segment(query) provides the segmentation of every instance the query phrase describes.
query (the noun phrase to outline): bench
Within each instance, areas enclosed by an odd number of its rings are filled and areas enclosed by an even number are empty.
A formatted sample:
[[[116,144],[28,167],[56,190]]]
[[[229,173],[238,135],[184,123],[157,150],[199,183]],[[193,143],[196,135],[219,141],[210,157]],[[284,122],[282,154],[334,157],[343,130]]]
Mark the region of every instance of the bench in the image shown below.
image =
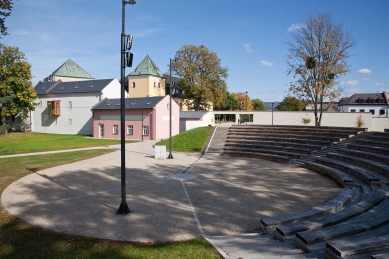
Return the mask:
[[[318,150],[323,149],[323,146],[321,145],[310,144],[292,143],[286,142],[270,141],[266,141],[246,140],[240,140],[230,139],[226,139],[225,143],[228,144],[233,143],[237,143],[259,145],[269,145],[274,146],[274,145],[286,147],[292,147],[304,149],[314,150]]]
[[[237,142],[227,142],[225,145],[226,147],[231,146],[239,148],[257,148],[269,150],[273,150],[289,152],[295,153],[306,154],[310,154],[314,151],[311,149],[299,148],[287,146],[283,146],[277,145],[276,141],[273,145],[264,145],[260,142],[255,143]]]
[[[348,149],[341,148],[336,151],[339,153],[347,155],[359,157],[380,162],[387,163],[389,160],[389,156],[384,155],[380,154],[376,154],[367,152],[349,149]]]
[[[277,236],[280,240],[284,239],[288,235],[296,234],[298,232],[316,229],[334,225],[340,222],[347,220],[363,213],[367,211],[380,202],[385,198],[385,191],[381,188],[369,194],[363,194],[361,200],[356,202],[351,203],[346,206],[341,210],[323,216],[318,218],[294,224],[284,226],[280,226],[276,228],[275,236]]]
[[[348,172],[354,172],[358,174],[370,175],[372,177],[377,179],[381,182],[388,183],[389,181],[389,168],[386,164],[379,162],[363,158],[336,153],[329,152],[327,155],[329,158],[333,158],[339,160],[345,161],[347,163],[353,163],[361,165],[363,167],[358,167],[354,165],[349,166],[343,170],[348,170]],[[373,184],[375,183],[371,182]]]
[[[389,143],[387,142],[378,141],[368,140],[358,140],[355,142],[359,145],[365,145],[378,147],[389,148]]]
[[[226,151],[245,152],[263,154],[271,154],[284,156],[292,158],[301,158],[303,154],[299,153],[286,152],[284,151],[271,150],[256,148],[243,148],[232,146],[234,147],[227,146],[224,148],[224,152]]]
[[[265,233],[266,233],[270,230],[282,225],[299,222],[309,219],[319,217],[324,215],[338,210],[345,206],[346,204],[350,203],[353,196],[356,191],[354,188],[344,188],[338,196],[331,200],[325,203],[312,208],[308,210],[290,214],[268,218],[261,219],[259,228]]]
[[[283,163],[288,163],[290,162],[290,158],[286,156],[276,155],[271,154],[267,154],[248,152],[239,152],[232,150],[224,150],[223,153],[223,155],[230,156],[239,157],[256,158],[268,160]]]
[[[311,139],[303,138],[286,138],[277,136],[271,137],[259,136],[255,136],[235,135],[228,135],[227,138],[229,140],[247,140],[264,141],[271,140],[279,142],[299,143],[306,144],[314,144],[324,146],[329,146],[333,144],[333,142],[331,141],[324,141]]]
[[[318,173],[326,175],[330,177],[335,180],[343,186],[352,186],[354,185],[354,181],[349,175],[345,173],[340,170],[321,164],[309,161],[304,162],[304,167],[308,169],[312,170]]]
[[[368,184],[379,184],[379,178],[366,170],[349,163],[337,160],[331,158],[332,155],[339,157],[337,153],[327,153],[328,158],[322,158],[320,157],[315,159],[316,162],[319,163],[338,169],[356,176]]]
[[[366,212],[360,215],[338,224],[311,231],[305,231],[296,233],[295,245],[301,249],[305,249],[304,244],[308,245],[310,244],[350,235],[370,230],[384,225],[389,223],[389,199],[384,200]]]
[[[348,147],[346,148],[350,149],[357,150],[374,153],[381,154],[389,156],[389,148],[378,147],[372,146],[367,146],[354,144],[350,144],[346,146]]]

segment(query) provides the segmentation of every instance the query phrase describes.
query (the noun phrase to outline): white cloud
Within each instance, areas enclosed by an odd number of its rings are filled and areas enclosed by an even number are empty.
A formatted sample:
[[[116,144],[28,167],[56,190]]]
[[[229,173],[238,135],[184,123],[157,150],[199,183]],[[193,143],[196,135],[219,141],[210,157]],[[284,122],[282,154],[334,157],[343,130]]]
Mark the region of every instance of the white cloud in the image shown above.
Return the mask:
[[[365,74],[370,74],[371,72],[372,71],[366,68],[364,68],[359,70],[358,69],[358,73]]]
[[[289,32],[291,32],[295,30],[302,29],[300,28],[304,28],[307,27],[303,24],[297,23],[299,24],[292,24],[288,29]]]
[[[362,79],[364,80],[368,80],[370,79],[366,77],[364,78]]]
[[[265,61],[260,61],[260,62],[263,66],[272,67],[273,66],[273,62]]]
[[[347,81],[341,81],[340,84],[341,84],[344,85],[342,84],[352,85],[356,85],[360,82],[357,80],[351,80]]]
[[[386,84],[382,83],[375,83],[375,86],[386,86]]]
[[[253,49],[251,48],[251,44],[249,43],[245,44],[243,44],[243,46],[247,52],[253,52]]]

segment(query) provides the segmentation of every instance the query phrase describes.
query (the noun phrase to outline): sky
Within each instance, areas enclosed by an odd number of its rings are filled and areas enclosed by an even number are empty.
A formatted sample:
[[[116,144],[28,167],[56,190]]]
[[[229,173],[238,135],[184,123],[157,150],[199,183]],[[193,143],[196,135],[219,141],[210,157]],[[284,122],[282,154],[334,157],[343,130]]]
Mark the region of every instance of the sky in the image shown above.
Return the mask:
[[[349,51],[351,57],[346,60],[350,66],[350,72],[339,79],[339,85],[344,88],[342,98],[357,93],[375,93],[389,90],[389,0],[215,0],[192,1],[187,0],[137,0],[135,5],[125,5],[125,33],[133,35],[133,42],[131,51],[134,55],[133,67],[126,69],[126,76],[148,55],[163,73],[169,73],[168,67],[169,61],[183,45],[204,45],[217,54],[221,61],[221,65],[228,68],[229,74],[227,81],[228,92],[247,92],[251,99],[258,98],[266,102],[280,102],[288,93],[288,85],[294,78],[287,75],[286,57],[288,54],[287,43],[291,38],[291,32],[302,26],[307,15],[315,15],[330,11],[335,22],[342,22],[344,31],[351,31],[357,45]],[[0,40],[4,44],[18,47],[25,55],[32,68],[34,86],[54,71],[70,58],[90,74],[97,79],[120,78],[120,36],[122,28],[122,0],[14,0],[14,6],[11,16],[6,19],[9,34]]]

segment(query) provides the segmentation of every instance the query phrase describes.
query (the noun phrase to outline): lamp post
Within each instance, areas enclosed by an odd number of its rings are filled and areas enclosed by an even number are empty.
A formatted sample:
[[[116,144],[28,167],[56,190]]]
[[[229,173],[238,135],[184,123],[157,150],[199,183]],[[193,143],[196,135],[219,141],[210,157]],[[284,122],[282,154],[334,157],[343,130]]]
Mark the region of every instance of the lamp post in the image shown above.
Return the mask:
[[[246,96],[246,110],[248,110],[248,104],[247,100],[248,96],[247,97],[248,92],[247,91],[245,92]]]
[[[126,181],[125,152],[125,67],[127,66],[132,67],[132,53],[125,50],[131,50],[132,40],[132,36],[128,37],[127,43],[126,44],[125,25],[125,5],[128,4],[134,5],[136,3],[134,0],[126,1],[122,0],[122,21],[121,44],[121,62],[120,66],[121,70],[121,123],[120,131],[121,135],[121,203],[118,210],[117,209],[117,214],[121,214],[124,215],[130,213],[130,210],[127,204],[126,199]]]
[[[272,126],[273,124],[273,112],[274,108],[273,110],[274,104],[273,102],[272,104]]]
[[[169,88],[169,93],[170,97],[169,104],[169,154],[167,158],[168,159],[173,159],[172,150],[172,93],[173,83],[171,79],[172,68],[171,70],[172,59],[170,57],[170,64],[169,71],[170,69]]]

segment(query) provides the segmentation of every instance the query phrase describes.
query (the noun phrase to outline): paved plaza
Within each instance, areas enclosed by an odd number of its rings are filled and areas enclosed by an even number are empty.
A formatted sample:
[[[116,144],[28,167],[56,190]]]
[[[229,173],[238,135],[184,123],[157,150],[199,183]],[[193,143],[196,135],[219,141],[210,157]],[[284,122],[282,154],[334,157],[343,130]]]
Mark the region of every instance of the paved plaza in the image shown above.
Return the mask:
[[[330,179],[292,164],[281,164],[268,161],[245,158],[237,158],[208,154],[202,156],[198,153],[173,153],[175,159],[169,160],[154,159],[154,141],[145,141],[126,145],[127,202],[133,213],[129,215],[115,215],[121,201],[120,178],[120,150],[101,156],[33,173],[11,184],[3,193],[1,199],[3,206],[12,214],[33,225],[64,233],[108,239],[144,242],[165,242],[185,240],[202,236],[228,235],[255,232],[259,224],[259,218],[284,214],[307,209],[324,202],[338,195],[342,190]]]

